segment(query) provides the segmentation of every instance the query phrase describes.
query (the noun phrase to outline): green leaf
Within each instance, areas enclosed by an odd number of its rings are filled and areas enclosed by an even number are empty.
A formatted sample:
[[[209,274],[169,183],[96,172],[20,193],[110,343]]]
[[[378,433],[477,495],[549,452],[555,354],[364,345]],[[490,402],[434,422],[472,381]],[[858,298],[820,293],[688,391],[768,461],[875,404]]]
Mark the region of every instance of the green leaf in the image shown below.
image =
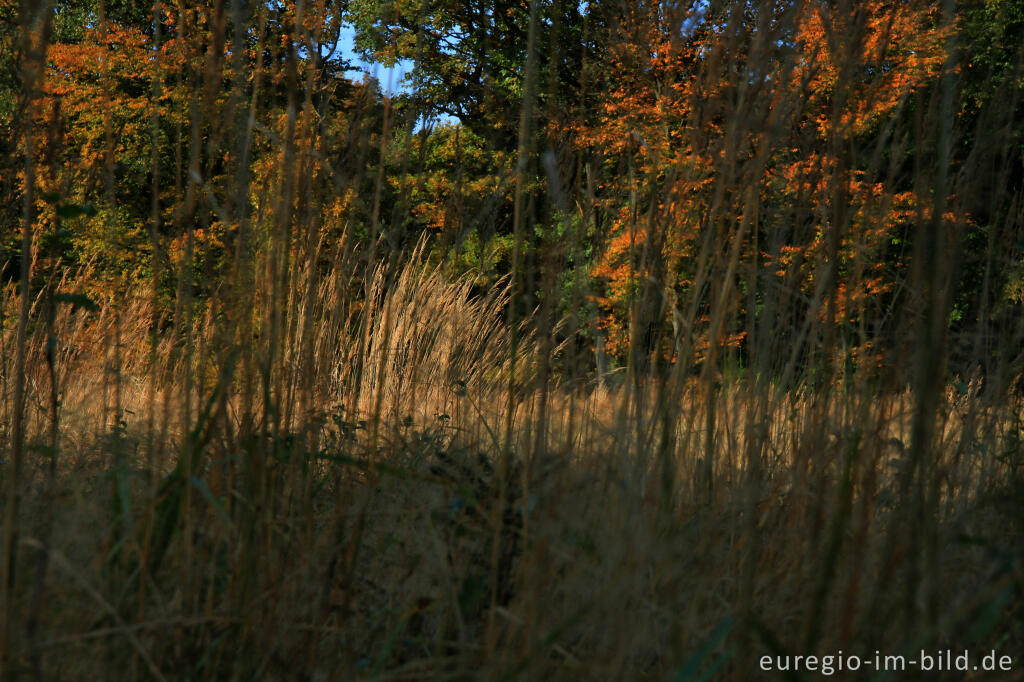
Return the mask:
[[[66,229],[61,229],[54,232],[43,234],[40,239],[40,248],[45,251],[51,251],[66,252],[71,245],[70,240],[72,233]]]
[[[94,312],[100,310],[99,305],[86,295],[79,293],[68,293],[60,292],[54,295],[54,300],[58,302],[71,304],[75,308],[82,308]]]
[[[191,477],[191,484],[200,492],[203,497],[211,506],[223,522],[227,528],[234,530],[234,525],[227,513],[222,503],[217,499],[204,481],[196,477]]]
[[[60,194],[56,192],[45,192],[40,195],[43,200],[52,205],[56,205],[60,200]]]
[[[46,458],[55,458],[58,454],[58,449],[52,446],[40,444],[28,444],[28,450]]]
[[[62,219],[67,220],[77,218],[84,215],[90,217],[94,217],[97,213],[96,209],[90,204],[81,205],[72,204],[58,206],[56,211],[58,216]]]
[[[735,649],[730,647],[720,656],[716,658],[713,653],[727,637],[733,628],[735,620],[730,616],[726,616],[715,628],[698,650],[687,660],[673,678],[674,682],[706,682],[723,665],[735,654]]]

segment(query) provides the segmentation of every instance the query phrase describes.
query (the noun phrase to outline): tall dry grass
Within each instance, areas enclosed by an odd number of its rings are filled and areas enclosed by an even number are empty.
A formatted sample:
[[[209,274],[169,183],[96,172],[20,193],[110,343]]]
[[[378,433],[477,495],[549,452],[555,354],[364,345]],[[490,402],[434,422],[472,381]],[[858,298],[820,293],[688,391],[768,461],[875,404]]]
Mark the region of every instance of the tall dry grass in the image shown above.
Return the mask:
[[[196,281],[198,204],[215,194],[198,172],[177,177],[196,215],[176,215],[187,248],[157,264],[173,274],[173,304],[161,306],[158,266],[151,291],[129,290],[87,306],[59,305],[55,295],[90,278],[57,270],[45,286],[3,288],[0,360],[5,556],[2,660],[6,679],[597,679],[764,680],[758,661],[765,654],[905,653],[948,648],[1014,656],[1013,680],[1024,663],[1024,418],[1011,358],[974,376],[948,377],[943,365],[962,338],[923,342],[942,310],[934,287],[953,267],[922,245],[923,266],[903,283],[923,297],[904,312],[908,340],[893,351],[889,375],[863,370],[845,336],[819,312],[836,300],[827,277],[807,294],[791,281],[767,290],[749,365],[686,330],[737,320],[740,227],[720,212],[694,266],[700,280],[690,299],[650,293],[633,304],[629,356],[619,370],[606,372],[588,347],[598,328],[590,283],[561,277],[565,254],[585,248],[586,233],[557,235],[528,253],[531,134],[535,56],[527,66],[519,151],[514,202],[512,270],[483,290],[427,242],[401,238],[403,204],[384,206],[385,163],[346,177],[325,165],[320,143],[338,142],[312,124],[337,112],[302,95],[299,74],[282,77],[289,107],[276,127],[255,121],[260,84],[227,83],[248,126],[213,125],[199,98],[184,119],[244,149],[260,134],[276,160],[261,186],[241,172],[207,212],[237,210],[238,242],[214,281]],[[389,143],[388,126],[405,122],[386,105],[356,112],[346,159],[381,157],[412,165],[412,133]],[[666,316],[674,322],[670,358],[651,352],[642,320]],[[757,181],[760,165],[733,167],[719,166],[723,194]],[[980,345],[1011,349],[1022,340],[1020,324],[992,332],[978,324]],[[356,193],[363,208],[322,229],[332,218],[321,206]],[[653,235],[667,233],[676,217],[653,212],[635,217]],[[215,64],[193,84],[216,91],[226,86]],[[202,169],[204,151],[197,143],[183,153],[182,169]],[[659,198],[659,177],[636,180],[635,194]],[[749,112],[731,125],[752,129],[765,122]],[[930,125],[942,117],[940,87],[933,98]],[[994,269],[1003,264],[995,239],[987,252]],[[951,181],[957,197],[974,187],[961,177]],[[257,23],[235,3],[231,21]],[[166,252],[154,226],[154,254]],[[780,212],[800,228],[798,210]],[[456,215],[468,230],[478,216]]]
[[[60,467],[49,488],[41,439],[30,439],[21,524],[22,587],[14,594],[18,612],[39,619],[22,621],[18,664],[64,678],[121,677],[392,679],[463,678],[614,679],[704,674],[743,680],[765,652],[882,650],[911,655],[924,646],[993,647],[1015,656],[1020,640],[1020,485],[1020,402],[951,389],[939,411],[934,465],[938,481],[925,523],[909,516],[905,466],[916,402],[910,392],[880,394],[847,387],[810,395],[735,381],[715,393],[713,434],[706,431],[708,406],[700,383],[687,385],[677,395],[675,439],[668,445],[658,427],[665,388],[652,378],[639,389],[554,387],[542,427],[531,408],[537,395],[518,386],[512,443],[502,441],[507,332],[500,311],[507,284],[477,300],[434,268],[412,262],[335,348],[353,348],[368,326],[364,370],[332,378],[338,391],[292,431],[243,437],[236,431],[237,389],[187,427],[177,413],[181,391],[147,393],[142,363],[111,370],[103,354],[84,351],[106,335],[104,313],[66,312],[57,323],[63,340],[84,350],[62,381]],[[30,399],[30,433],[46,431],[45,400]],[[125,347],[146,347],[146,325],[123,326]],[[50,558],[43,588],[30,568],[41,550]],[[111,424],[113,384],[120,383],[121,416]],[[702,483],[708,451],[716,484],[710,492]],[[145,417],[156,401],[158,443]],[[170,401],[171,423],[160,425],[161,400]],[[546,451],[535,451],[537,428],[546,428]],[[196,405],[211,388],[195,377]],[[514,462],[502,482],[500,462],[507,451]],[[145,308],[121,316],[145,320]]]

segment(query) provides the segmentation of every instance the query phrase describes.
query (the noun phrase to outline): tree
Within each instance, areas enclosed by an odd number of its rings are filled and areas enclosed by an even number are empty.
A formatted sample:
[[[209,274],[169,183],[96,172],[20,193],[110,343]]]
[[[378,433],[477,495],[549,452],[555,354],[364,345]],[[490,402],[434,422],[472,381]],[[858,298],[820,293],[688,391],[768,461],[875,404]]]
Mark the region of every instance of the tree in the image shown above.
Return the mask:
[[[755,348],[744,340],[757,332],[766,355],[778,357],[800,327],[792,323],[816,308],[854,346],[869,347],[877,330],[857,331],[859,320],[892,290],[901,272],[899,249],[892,249],[921,204],[873,154],[873,149],[900,149],[906,129],[905,106],[915,93],[926,92],[945,58],[944,38],[929,4],[864,2],[848,13],[824,3],[699,3],[684,9],[651,1],[623,7],[611,25],[617,25],[594,117],[577,130],[576,144],[602,158],[606,180],[597,193],[598,219],[604,221],[608,247],[592,272],[608,286],[600,304],[606,310],[612,349],[624,358],[627,344],[671,356],[678,351],[681,328],[700,358],[720,347]],[[800,293],[766,308],[765,301],[787,291]],[[658,311],[645,320],[641,311]]]

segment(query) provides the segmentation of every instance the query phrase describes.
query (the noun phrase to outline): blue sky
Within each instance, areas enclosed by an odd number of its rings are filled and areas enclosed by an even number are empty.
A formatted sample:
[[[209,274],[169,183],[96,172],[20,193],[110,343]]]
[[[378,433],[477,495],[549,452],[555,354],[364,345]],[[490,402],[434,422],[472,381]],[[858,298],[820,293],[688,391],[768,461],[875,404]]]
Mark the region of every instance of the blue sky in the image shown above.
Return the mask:
[[[354,27],[346,24],[342,30],[340,47],[343,57],[351,61],[353,69],[348,72],[350,77],[358,79],[362,73],[367,73],[377,78],[383,91],[390,95],[409,90],[402,82],[412,65],[409,60],[401,60],[393,67],[388,67],[361,59],[354,49]],[[439,114],[433,119],[435,123],[446,124],[456,124],[459,119],[445,114]],[[417,129],[425,123],[421,120],[417,125]]]
[[[404,59],[393,67],[385,67],[379,64],[362,60],[356,53],[354,49],[354,28],[347,24],[342,28],[341,39],[341,48],[343,57],[351,61],[354,67],[349,75],[356,76],[361,73],[367,73],[375,77],[379,80],[382,90],[389,94],[394,94],[405,89],[402,84],[402,79],[411,67],[410,63]]]

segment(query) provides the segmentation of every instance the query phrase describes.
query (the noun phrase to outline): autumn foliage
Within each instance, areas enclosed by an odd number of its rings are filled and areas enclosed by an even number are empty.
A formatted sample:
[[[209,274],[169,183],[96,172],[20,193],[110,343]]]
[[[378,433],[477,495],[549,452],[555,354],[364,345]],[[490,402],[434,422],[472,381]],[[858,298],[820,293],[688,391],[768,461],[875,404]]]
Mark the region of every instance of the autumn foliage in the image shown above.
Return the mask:
[[[412,7],[388,13],[360,5],[350,13],[367,54],[382,60],[418,59],[412,78],[420,87],[385,103],[376,87],[349,81],[337,48],[344,14],[329,3],[269,5],[252,14],[242,36],[224,7],[157,6],[157,24],[126,11],[76,24],[89,11],[72,4],[59,6],[43,79],[24,116],[31,120],[37,184],[34,234],[62,234],[64,261],[93,264],[107,296],[123,284],[157,274],[164,299],[171,296],[175,268],[229,275],[224,265],[242,243],[248,249],[276,235],[306,257],[321,261],[342,238],[364,243],[387,234],[388,251],[409,247],[424,233],[436,236],[436,254],[452,250],[455,265],[485,286],[513,266],[515,221],[521,222],[524,293],[541,303],[545,268],[570,270],[573,286],[551,309],[586,310],[582,346],[600,345],[616,363],[672,362],[686,348],[698,366],[717,348],[755,365],[756,336],[770,337],[808,313],[828,321],[833,352],[879,356],[894,348],[894,316],[883,313],[913,304],[902,284],[913,276],[913,252],[936,207],[942,212],[941,229],[958,239],[973,232],[975,210],[947,190],[940,207],[931,185],[910,180],[911,171],[938,158],[930,131],[944,67],[956,78],[963,61],[949,62],[949,48],[975,17],[968,10],[950,25],[934,3],[875,1],[845,7],[831,3],[612,3],[585,9],[540,8],[535,38],[548,46],[532,64],[523,61],[514,85],[506,62],[526,57],[521,47],[501,46],[486,38],[483,15],[437,9],[437,36],[410,35]],[[98,218],[57,227],[47,197],[98,208]],[[545,264],[542,254],[569,226],[583,241]],[[493,109],[524,94],[529,68],[539,100],[526,111]],[[529,19],[496,2],[492,16],[527,37]],[[474,71],[444,47],[461,35],[462,49],[478,61]],[[506,124],[525,112],[526,134],[516,144]],[[438,111],[459,115],[456,124],[435,121]],[[450,107],[439,102],[442,83],[452,92]],[[768,292],[782,292],[775,306],[763,306]],[[237,137],[249,106],[246,139]]]
[[[896,247],[931,205],[930,191],[908,186],[897,167],[899,147],[907,144],[907,110],[935,87],[944,62],[949,31],[941,27],[934,4],[869,2],[848,14],[818,3],[719,7],[717,16],[708,4],[687,14],[664,10],[658,3],[633,3],[616,17],[606,88],[596,98],[593,119],[574,127],[574,143],[615,171],[595,197],[605,214],[606,247],[591,273],[606,283],[600,303],[607,312],[611,348],[621,354],[628,342],[629,310],[652,275],[665,287],[662,325],[683,313],[675,301],[690,301],[710,286],[731,303],[733,320],[723,328],[708,329],[707,298],[690,309],[686,323],[699,331],[698,348],[713,344],[738,345],[753,328],[743,319],[755,314],[743,283],[786,288],[818,302],[817,308],[838,326],[854,325],[869,312],[885,306],[906,270],[908,253]],[[871,344],[879,330],[873,330],[853,345]],[[698,261],[714,261],[703,273]]]

